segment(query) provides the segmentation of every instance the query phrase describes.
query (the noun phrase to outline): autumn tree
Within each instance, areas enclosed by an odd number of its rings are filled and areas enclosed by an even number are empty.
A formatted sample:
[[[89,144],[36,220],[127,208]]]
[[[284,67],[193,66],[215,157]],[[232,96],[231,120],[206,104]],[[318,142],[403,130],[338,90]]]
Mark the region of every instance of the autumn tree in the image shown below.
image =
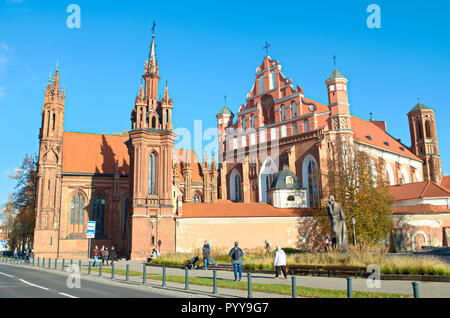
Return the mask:
[[[334,196],[335,201],[339,202],[346,215],[346,221],[349,237],[349,242],[353,242],[353,235],[352,216],[356,222],[356,233],[357,241],[363,243],[378,243],[389,235],[392,229],[392,223],[390,219],[392,212],[390,206],[393,202],[393,198],[389,194],[389,187],[383,176],[383,171],[381,163],[358,145],[346,143],[337,137],[330,148],[332,154],[325,164],[327,168],[321,178],[326,179],[327,186],[326,193]],[[318,220],[324,228],[331,231],[325,203],[323,207],[317,212]]]
[[[32,245],[34,235],[35,221],[36,196],[37,182],[37,166],[38,160],[37,156],[32,157],[26,154],[20,167],[9,176],[17,182],[13,193],[9,195],[8,201],[2,207],[1,212],[6,228],[9,233],[9,244],[11,247],[16,246],[24,246],[26,242]]]

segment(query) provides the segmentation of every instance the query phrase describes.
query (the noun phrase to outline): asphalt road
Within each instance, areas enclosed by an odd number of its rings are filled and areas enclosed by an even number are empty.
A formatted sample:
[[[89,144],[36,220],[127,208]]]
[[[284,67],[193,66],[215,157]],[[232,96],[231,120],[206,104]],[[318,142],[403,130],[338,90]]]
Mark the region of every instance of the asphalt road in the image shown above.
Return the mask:
[[[81,275],[79,287],[69,288],[67,281],[71,273],[44,271],[29,267],[15,266],[0,264],[0,298],[161,298],[174,297],[174,295],[169,295],[161,291],[152,290],[151,287],[129,287],[122,284],[110,282],[104,282],[97,280],[90,280]],[[69,278],[69,284],[75,285],[75,280]]]

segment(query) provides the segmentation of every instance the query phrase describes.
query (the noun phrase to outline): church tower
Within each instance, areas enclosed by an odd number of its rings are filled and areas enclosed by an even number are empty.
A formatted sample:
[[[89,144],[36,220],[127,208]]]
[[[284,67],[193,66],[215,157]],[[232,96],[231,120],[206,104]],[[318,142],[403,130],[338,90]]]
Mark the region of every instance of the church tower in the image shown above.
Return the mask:
[[[58,257],[57,252],[58,238],[59,218],[61,207],[61,186],[62,164],[63,131],[65,100],[65,91],[60,89],[59,74],[58,65],[52,81],[50,76],[48,84],[46,88],[42,113],[42,122],[39,134],[40,143],[38,169],[36,213],[36,222],[34,242],[34,247],[41,257]]]
[[[328,95],[329,107],[331,111],[331,129],[340,131],[345,130],[351,130],[351,120],[349,106],[347,86],[348,79],[346,78],[335,68],[331,75],[325,82],[327,86]]]
[[[130,138],[127,142],[131,168],[130,193],[132,204],[131,227],[131,259],[146,259],[151,253],[153,247],[165,252],[174,252],[175,247],[174,218],[172,199],[173,168],[172,152],[176,136],[173,132],[172,119],[172,112],[173,102],[169,97],[167,84],[163,99],[158,100],[159,69],[155,49],[155,34],[152,39],[149,59],[145,63],[145,69],[142,78],[144,82],[140,88],[131,117],[132,129],[129,133]]]
[[[424,161],[423,166],[424,180],[431,181],[440,184],[443,177],[439,152],[434,110],[419,102],[415,106],[407,115],[410,127],[411,143],[411,150],[420,158]]]

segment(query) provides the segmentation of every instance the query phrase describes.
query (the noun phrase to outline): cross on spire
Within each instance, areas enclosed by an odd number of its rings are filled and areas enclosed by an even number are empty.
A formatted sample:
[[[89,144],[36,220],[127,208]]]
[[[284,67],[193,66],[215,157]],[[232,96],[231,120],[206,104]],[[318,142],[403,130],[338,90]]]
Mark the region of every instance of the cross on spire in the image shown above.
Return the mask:
[[[153,21],[153,25],[152,30],[153,36],[155,33],[155,29],[157,25],[156,25],[155,21]]]
[[[336,55],[333,55],[333,60],[334,68],[336,68]]]
[[[370,114],[370,120],[373,120],[373,116],[372,118],[373,114],[372,112],[368,113]]]
[[[224,98],[225,102],[225,106],[226,104],[227,96],[225,94]]]
[[[266,50],[266,56],[268,56],[268,49],[271,45],[266,41],[265,46],[262,48]]]

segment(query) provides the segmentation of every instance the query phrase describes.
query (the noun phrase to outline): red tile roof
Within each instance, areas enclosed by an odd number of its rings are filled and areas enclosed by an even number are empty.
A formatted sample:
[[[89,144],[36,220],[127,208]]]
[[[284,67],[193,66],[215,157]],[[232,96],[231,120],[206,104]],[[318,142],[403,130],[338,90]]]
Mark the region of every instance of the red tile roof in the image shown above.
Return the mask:
[[[450,176],[443,176],[443,178],[441,182],[441,186],[445,188],[450,191]]]
[[[312,209],[305,208],[299,209],[278,209],[266,203],[236,203],[226,200],[220,200],[216,203],[183,203],[183,211],[182,218],[209,218],[232,217],[238,218],[241,217],[291,217],[312,216]]]
[[[397,215],[414,214],[431,214],[450,213],[450,208],[449,210],[447,206],[440,206],[428,204],[421,204],[423,205],[402,206],[392,207],[393,213],[393,214]]]
[[[422,182],[418,182],[401,185],[391,186],[389,188],[389,193],[394,197],[396,201],[405,200],[425,198],[429,198],[450,197],[450,192],[444,188],[430,181],[424,181]]]
[[[96,134],[69,132],[65,131],[63,137],[63,172],[68,173],[87,173],[92,174],[96,173],[103,174],[114,174],[114,162],[118,160],[120,175],[129,174],[129,157],[127,148],[125,144],[129,137]]]
[[[382,129],[376,125],[368,121],[359,118],[351,115],[351,124],[355,139],[362,143],[370,145],[414,159],[419,161],[423,161],[413,153],[405,146],[388,134]],[[370,135],[370,139],[366,137]]]

